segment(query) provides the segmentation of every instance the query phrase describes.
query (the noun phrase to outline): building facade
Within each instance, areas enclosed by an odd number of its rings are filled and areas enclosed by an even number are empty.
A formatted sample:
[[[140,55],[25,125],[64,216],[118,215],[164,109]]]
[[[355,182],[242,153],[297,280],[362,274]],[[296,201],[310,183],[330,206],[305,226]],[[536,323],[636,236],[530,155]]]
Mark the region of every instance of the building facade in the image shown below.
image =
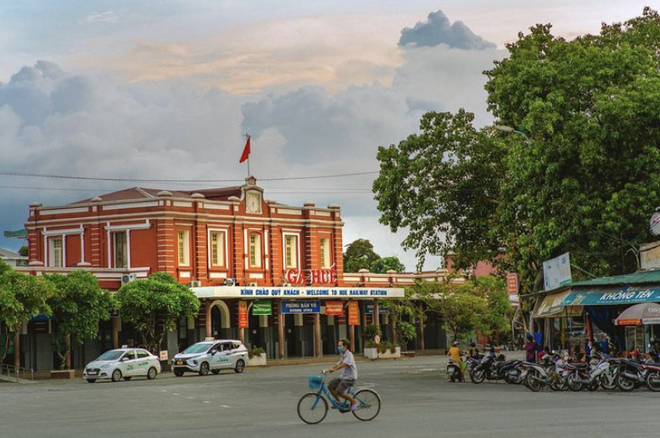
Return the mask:
[[[154,272],[166,272],[193,289],[202,303],[197,318],[180,322],[179,330],[168,334],[166,348],[171,355],[193,343],[209,337],[242,339],[248,346],[262,346],[271,358],[320,355],[334,353],[338,339],[351,338],[358,352],[363,349],[362,327],[374,323],[380,325],[388,338],[389,318],[380,305],[379,299],[403,297],[403,288],[419,280],[442,281],[445,271],[422,274],[374,274],[367,271],[345,274],[343,270],[342,218],[339,206],[318,207],[310,202],[298,208],[264,199],[264,191],[251,176],[243,186],[189,191],[170,191],[135,187],[56,207],[31,204],[26,225],[30,265],[20,270],[37,275],[81,269],[93,272],[102,287],[114,292],[127,282],[146,278]],[[51,322],[46,318],[34,318],[23,330],[26,348],[22,362],[31,368],[47,369],[53,365]],[[87,342],[74,353],[74,366],[80,366],[102,351],[125,344],[139,344],[138,334],[118,316],[103,325],[99,340]],[[445,340],[439,319],[431,319],[421,330],[421,343],[428,348],[445,348]]]

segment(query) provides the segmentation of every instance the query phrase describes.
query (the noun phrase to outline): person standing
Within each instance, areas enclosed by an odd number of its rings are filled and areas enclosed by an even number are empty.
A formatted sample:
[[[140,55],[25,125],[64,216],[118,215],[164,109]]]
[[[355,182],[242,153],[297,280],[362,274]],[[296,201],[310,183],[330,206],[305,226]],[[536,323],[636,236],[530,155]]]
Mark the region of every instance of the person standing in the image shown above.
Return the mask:
[[[536,350],[538,345],[531,334],[527,334],[527,342],[524,347],[524,349],[526,353],[526,361],[529,362],[535,362]]]

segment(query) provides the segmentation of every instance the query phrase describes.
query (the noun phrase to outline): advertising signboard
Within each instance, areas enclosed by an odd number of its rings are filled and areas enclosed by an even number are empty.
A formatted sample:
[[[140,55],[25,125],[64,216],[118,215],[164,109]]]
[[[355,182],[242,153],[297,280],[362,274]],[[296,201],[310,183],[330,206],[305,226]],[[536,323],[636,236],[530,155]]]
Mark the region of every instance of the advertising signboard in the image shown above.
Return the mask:
[[[356,326],[360,325],[359,304],[357,301],[350,301],[348,305],[348,324],[352,326]]]
[[[298,301],[282,301],[281,314],[311,314],[320,313],[321,307],[321,302],[318,300],[302,300]]]
[[[248,319],[247,302],[243,301],[239,301],[238,306],[238,328],[247,328],[248,326]]]
[[[571,277],[570,258],[569,253],[565,253],[557,257],[543,263],[544,281],[544,290],[546,291],[553,290],[561,286],[571,283]]]
[[[344,303],[341,301],[328,301],[324,303],[325,305],[325,315],[342,316],[344,313]]]
[[[272,300],[255,300],[252,307],[252,314],[256,316],[268,316],[272,315]]]

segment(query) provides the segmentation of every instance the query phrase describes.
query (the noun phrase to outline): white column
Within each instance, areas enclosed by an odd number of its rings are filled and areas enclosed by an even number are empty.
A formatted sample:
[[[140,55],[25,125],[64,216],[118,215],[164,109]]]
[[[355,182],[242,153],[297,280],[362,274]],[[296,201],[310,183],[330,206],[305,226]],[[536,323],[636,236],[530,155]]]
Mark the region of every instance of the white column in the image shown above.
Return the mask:
[[[81,250],[81,257],[80,264],[84,264],[85,262],[85,254],[84,235],[84,228],[83,230],[80,234]]]
[[[107,253],[108,261],[107,259],[108,268],[109,268],[113,267],[111,265],[111,233],[108,229],[107,234]]]

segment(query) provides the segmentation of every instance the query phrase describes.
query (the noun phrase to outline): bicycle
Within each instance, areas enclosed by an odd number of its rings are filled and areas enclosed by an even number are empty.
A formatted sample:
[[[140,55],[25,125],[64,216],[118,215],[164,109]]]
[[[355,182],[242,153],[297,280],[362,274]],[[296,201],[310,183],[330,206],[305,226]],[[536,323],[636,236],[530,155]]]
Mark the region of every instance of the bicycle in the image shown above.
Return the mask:
[[[308,380],[309,386],[312,391],[306,394],[299,400],[297,409],[300,419],[307,424],[317,424],[324,420],[327,415],[328,409],[328,399],[333,407],[343,413],[350,412],[350,407],[347,401],[338,403],[332,395],[326,385],[324,376],[310,376]],[[381,405],[381,399],[378,393],[370,389],[364,388],[358,389],[355,393],[350,387],[347,392],[353,397],[358,400],[359,406],[356,410],[351,411],[356,418],[362,421],[368,421],[372,420],[379,414]]]

